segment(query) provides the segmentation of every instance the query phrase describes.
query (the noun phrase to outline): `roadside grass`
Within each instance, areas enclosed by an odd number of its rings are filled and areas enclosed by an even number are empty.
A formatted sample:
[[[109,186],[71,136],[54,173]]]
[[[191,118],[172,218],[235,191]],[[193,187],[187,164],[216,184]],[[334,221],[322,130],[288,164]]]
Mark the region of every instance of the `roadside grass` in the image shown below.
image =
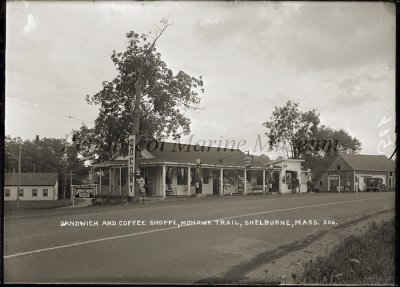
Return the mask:
[[[309,261],[303,265],[304,270],[300,276],[296,280],[298,284],[395,284],[395,223],[394,219],[389,222],[385,221],[378,223],[374,221],[370,223],[366,232],[357,236],[352,235],[344,239],[327,255],[317,257],[315,261]]]
[[[48,200],[26,201],[20,201],[20,205],[19,210],[24,210],[45,209],[51,209],[70,205],[71,203],[69,199],[61,199],[57,200]],[[15,201],[5,201],[4,204],[4,211],[6,214],[9,213],[17,212],[16,203]]]

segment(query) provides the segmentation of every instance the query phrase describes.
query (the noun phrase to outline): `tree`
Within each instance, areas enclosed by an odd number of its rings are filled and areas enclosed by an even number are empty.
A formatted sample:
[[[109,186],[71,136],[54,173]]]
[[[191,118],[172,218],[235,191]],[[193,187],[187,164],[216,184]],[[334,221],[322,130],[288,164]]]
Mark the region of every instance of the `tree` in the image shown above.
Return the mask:
[[[362,147],[361,142],[356,138],[351,136],[348,132],[343,129],[335,130],[329,127],[323,125],[318,128],[316,135],[318,139],[327,139],[334,140],[335,142],[334,148],[329,149],[327,146],[325,149],[317,149],[313,152],[318,152],[322,154],[332,155],[336,155],[339,153],[357,153],[361,151]]]
[[[59,197],[61,197],[63,187],[65,183],[64,174],[71,171],[76,175],[74,178],[74,184],[82,184],[88,175],[88,170],[84,163],[83,159],[79,158],[77,151],[73,145],[65,139],[45,138],[41,139],[37,135],[35,140],[22,140],[20,137],[14,138],[7,136],[5,138],[5,172],[14,172],[18,167],[18,162],[19,146],[21,143],[21,172],[54,172],[58,173],[59,185]]]
[[[344,129],[334,130],[329,127],[320,124],[319,114],[315,109],[313,110],[304,112],[299,110],[299,104],[288,101],[284,107],[276,107],[269,121],[262,124],[268,129],[266,134],[269,138],[270,148],[277,147],[284,148],[287,152],[287,157],[295,159],[315,156],[334,155],[338,153],[358,153],[361,149],[361,143],[357,138],[353,137]]]
[[[276,107],[269,121],[265,122],[263,125],[268,129],[266,134],[269,138],[270,147],[279,147],[285,149],[288,157],[293,158],[299,158],[303,155],[304,143],[302,146],[302,141],[306,138],[311,138],[318,132],[318,126],[320,122],[319,115],[315,110],[304,112],[299,111],[299,104],[288,101],[284,107]],[[304,144],[309,146],[309,143]]]
[[[107,160],[118,151],[122,151],[123,155],[127,153],[127,138],[132,132],[137,134],[137,141],[139,145],[154,139],[160,140],[172,136],[175,140],[183,134],[190,134],[190,118],[185,115],[186,111],[198,108],[200,102],[199,91],[204,92],[202,77],[196,78],[182,71],[174,73],[161,58],[161,54],[156,51],[155,43],[169,25],[165,20],[162,29],[149,41],[152,32],[140,35],[132,31],[126,34],[129,42],[125,52],[113,52],[111,58],[119,74],[111,81],[104,81],[102,90],[92,96],[87,95],[86,99],[89,104],[99,105],[100,112],[95,121],[94,127],[90,128],[84,125],[78,131],[74,131],[74,141],[77,148],[84,158],[90,160]]]
[[[329,127],[323,125],[318,128],[318,131],[316,135],[319,140],[320,144],[315,146],[312,152],[307,153],[301,158],[305,160],[304,165],[305,169],[309,168],[313,171],[313,176],[317,181],[339,153],[357,153],[361,151],[361,142],[356,138],[351,136],[348,132],[343,129],[335,130]]]

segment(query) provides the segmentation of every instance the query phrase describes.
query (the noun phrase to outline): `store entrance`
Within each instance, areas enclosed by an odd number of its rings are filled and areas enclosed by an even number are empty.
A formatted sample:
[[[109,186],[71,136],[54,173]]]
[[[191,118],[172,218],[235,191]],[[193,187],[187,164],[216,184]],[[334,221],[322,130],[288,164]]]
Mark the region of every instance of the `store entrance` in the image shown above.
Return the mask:
[[[280,172],[275,172],[274,170],[273,175],[272,188],[272,192],[277,192],[279,191],[280,181]]]
[[[297,176],[297,172],[296,171],[292,171],[288,170],[286,172],[286,181],[287,187],[289,192],[296,193],[298,192],[299,184]]]
[[[220,185],[220,171],[218,170],[213,170],[213,175],[212,173],[213,181],[213,195],[219,195]]]

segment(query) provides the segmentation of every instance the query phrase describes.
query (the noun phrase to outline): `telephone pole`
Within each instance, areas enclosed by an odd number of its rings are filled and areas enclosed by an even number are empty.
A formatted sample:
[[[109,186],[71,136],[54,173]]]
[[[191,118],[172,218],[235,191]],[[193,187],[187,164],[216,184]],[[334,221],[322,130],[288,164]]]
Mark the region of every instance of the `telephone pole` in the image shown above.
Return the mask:
[[[155,38],[152,43],[148,48],[144,50],[143,54],[139,56],[140,58],[140,62],[139,67],[137,71],[137,79],[135,85],[135,96],[132,100],[133,109],[133,124],[131,132],[129,136],[129,146],[128,169],[129,188],[128,197],[128,201],[133,202],[140,201],[140,194],[137,192],[135,192],[136,187],[135,174],[136,171],[139,167],[139,157],[136,155],[135,150],[137,143],[139,139],[140,130],[139,126],[140,122],[140,106],[144,79],[143,78],[144,67],[145,61],[152,51],[157,41],[164,32],[167,27],[171,25],[167,20],[163,20],[162,22],[164,26],[162,28]]]
[[[65,172],[64,180],[63,195],[63,199],[67,198],[66,197],[66,192],[67,178],[67,173]]]
[[[21,166],[21,148],[22,144],[20,142],[19,149],[18,166],[18,182],[17,191],[17,195],[16,206],[18,210],[20,206],[19,190],[20,192],[20,182]]]
[[[72,169],[69,174],[70,176],[70,198],[73,205],[74,205],[74,198],[72,186],[72,176],[77,174],[73,174],[72,171]],[[66,179],[67,173],[65,173],[65,186],[66,184]]]

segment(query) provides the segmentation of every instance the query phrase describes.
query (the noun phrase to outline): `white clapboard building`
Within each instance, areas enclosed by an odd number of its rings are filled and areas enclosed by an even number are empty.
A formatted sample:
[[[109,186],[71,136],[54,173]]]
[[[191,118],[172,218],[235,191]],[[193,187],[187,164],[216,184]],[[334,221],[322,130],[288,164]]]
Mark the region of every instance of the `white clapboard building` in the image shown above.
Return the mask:
[[[24,201],[47,200],[58,200],[58,173],[20,173],[20,182],[19,199]],[[17,199],[18,179],[18,173],[5,173],[4,180],[4,201],[11,201]]]

